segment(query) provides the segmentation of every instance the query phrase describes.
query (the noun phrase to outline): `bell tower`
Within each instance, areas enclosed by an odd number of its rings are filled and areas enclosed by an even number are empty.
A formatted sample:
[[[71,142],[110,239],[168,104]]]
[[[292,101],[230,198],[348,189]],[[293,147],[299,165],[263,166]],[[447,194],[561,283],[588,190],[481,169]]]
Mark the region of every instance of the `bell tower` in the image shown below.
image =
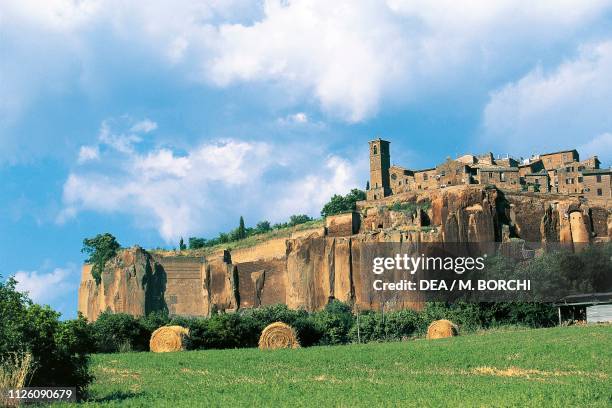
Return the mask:
[[[370,189],[367,193],[367,200],[374,200],[383,198],[391,194],[389,173],[390,163],[390,150],[389,148],[390,142],[378,138],[369,142],[370,168]]]

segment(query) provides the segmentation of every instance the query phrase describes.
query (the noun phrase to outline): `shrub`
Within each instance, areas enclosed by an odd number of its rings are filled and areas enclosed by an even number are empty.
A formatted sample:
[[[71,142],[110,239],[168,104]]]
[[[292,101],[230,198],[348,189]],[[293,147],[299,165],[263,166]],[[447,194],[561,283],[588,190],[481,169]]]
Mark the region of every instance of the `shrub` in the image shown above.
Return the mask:
[[[349,342],[349,332],[354,322],[354,318],[350,306],[337,300],[332,300],[322,311],[315,314],[315,320],[323,333],[320,342],[322,344],[343,344]]]
[[[148,350],[148,344],[150,333],[145,330],[133,316],[123,313],[114,313],[107,311],[99,315],[97,319],[93,324],[93,334],[96,350],[103,353],[116,352],[120,350],[125,351],[137,350],[141,351]]]
[[[139,323],[142,329],[143,333],[151,333],[160,327],[168,325],[170,320],[167,311],[155,311],[150,313],[145,316],[138,319],[138,323]]]
[[[60,314],[49,307],[33,304],[27,296],[16,291],[14,279],[10,278],[0,285],[0,363],[3,373],[7,372],[6,366],[11,365],[25,378],[25,383],[30,386],[73,386],[77,388],[77,396],[80,400],[85,396],[88,384],[93,380],[88,371],[89,359],[87,353],[91,348],[89,328],[84,318],[63,322],[58,321]],[[27,364],[24,360],[27,355],[31,355],[31,363]],[[28,366],[30,370],[26,373]]]

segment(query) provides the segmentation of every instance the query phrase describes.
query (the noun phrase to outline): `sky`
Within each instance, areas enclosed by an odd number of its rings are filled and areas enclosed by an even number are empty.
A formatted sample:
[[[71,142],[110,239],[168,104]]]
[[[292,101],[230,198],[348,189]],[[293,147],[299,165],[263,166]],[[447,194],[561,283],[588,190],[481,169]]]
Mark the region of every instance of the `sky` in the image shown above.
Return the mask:
[[[241,214],[249,226],[263,220],[280,223],[296,212],[318,217],[321,207],[333,195],[364,187],[368,177],[367,141],[379,136],[391,142],[391,162],[413,169],[432,166],[448,157],[487,151],[517,157],[576,147],[583,158],[597,153],[604,167],[612,165],[612,0],[473,1],[365,0],[361,1],[279,0],[146,1],[94,0],[0,0],[0,275],[14,276],[35,301],[51,305],[67,318],[75,317],[84,238],[110,231],[123,246],[176,247],[180,237],[211,237],[235,227]]]

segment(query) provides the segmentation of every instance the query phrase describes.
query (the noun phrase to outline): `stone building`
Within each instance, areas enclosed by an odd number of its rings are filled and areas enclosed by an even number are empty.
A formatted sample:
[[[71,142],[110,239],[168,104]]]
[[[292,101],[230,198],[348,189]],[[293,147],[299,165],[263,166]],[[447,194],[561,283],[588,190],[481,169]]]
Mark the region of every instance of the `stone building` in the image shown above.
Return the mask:
[[[592,198],[612,198],[612,169],[594,169],[586,170],[586,169],[582,171],[583,182],[582,183],[584,192],[583,193],[585,197]]]
[[[367,200],[379,200],[392,195],[408,192],[442,189],[460,185],[493,185],[502,190],[515,191],[524,191],[570,195],[582,195],[594,197],[610,197],[610,170],[599,170],[600,162],[596,155],[580,162],[579,153],[575,149],[535,155],[528,159],[519,161],[511,157],[497,158],[490,152],[478,155],[466,154],[455,159],[449,158],[434,167],[416,170],[390,164],[390,142],[378,138],[369,142],[370,152],[370,188],[367,194]]]

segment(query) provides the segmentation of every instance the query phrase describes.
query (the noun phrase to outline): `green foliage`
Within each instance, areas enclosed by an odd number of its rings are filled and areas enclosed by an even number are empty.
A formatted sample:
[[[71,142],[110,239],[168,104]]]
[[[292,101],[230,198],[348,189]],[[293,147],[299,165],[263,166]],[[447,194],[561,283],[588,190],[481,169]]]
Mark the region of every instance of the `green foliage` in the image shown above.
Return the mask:
[[[126,349],[142,351],[148,350],[148,342],[151,333],[142,326],[137,319],[128,314],[122,313],[114,313],[107,311],[100,314],[97,319],[93,324],[93,329],[95,345],[96,350],[100,352],[116,352],[122,349]]]
[[[238,240],[246,238],[247,234],[245,227],[245,224],[244,219],[241,215],[239,221],[239,226],[237,231],[236,238]]]
[[[294,226],[308,222],[313,220],[312,218],[307,215],[303,214],[299,214],[295,215],[291,215],[289,221],[289,226]]]
[[[0,364],[4,363],[3,358],[11,353],[31,353],[33,357],[33,364],[28,384],[30,386],[76,386],[78,398],[82,398],[86,395],[87,387],[93,378],[88,371],[89,359],[87,352],[92,348],[89,326],[82,316],[75,320],[62,322],[58,321],[60,314],[47,306],[34,305],[27,296],[16,291],[15,287],[16,282],[10,277],[6,282],[0,282]]]
[[[333,196],[328,203],[326,203],[321,211],[321,215],[324,217],[345,212],[354,211],[356,208],[356,201],[366,200],[366,194],[364,191],[357,189],[352,189],[347,195],[343,196],[337,194]]]
[[[403,212],[407,214],[412,215],[416,214],[419,209],[423,211],[427,211],[431,206],[431,202],[428,200],[417,202],[405,202],[403,203],[399,202],[395,202],[387,207],[389,209],[398,212]]]
[[[182,251],[186,249],[187,249],[187,247],[185,243],[184,242],[183,238],[181,236],[179,243],[179,250]]]
[[[189,249],[198,249],[207,246],[207,240],[203,238],[191,237],[190,237],[188,241],[189,243]]]
[[[92,267],[92,275],[98,285],[101,280],[101,275],[105,265],[108,260],[112,259],[120,248],[120,246],[115,237],[109,233],[105,233],[103,234],[99,234],[92,238],[85,238],[83,241],[83,247],[81,252],[89,255],[85,262],[93,264]]]
[[[350,306],[337,300],[335,300],[326,305],[324,310],[315,315],[315,320],[323,332],[321,343],[327,345],[348,343],[349,337],[349,332],[354,322],[354,318]]]
[[[258,222],[254,230],[253,231],[253,235],[266,233],[272,230],[271,225],[269,221],[263,220],[265,221],[262,221]]]
[[[425,320],[423,315],[418,312],[411,310],[401,310],[401,311],[382,313],[371,311],[367,311],[361,312],[355,320],[355,324],[351,328],[349,334],[351,341],[365,343],[372,341],[397,341],[423,333],[428,322]]]

